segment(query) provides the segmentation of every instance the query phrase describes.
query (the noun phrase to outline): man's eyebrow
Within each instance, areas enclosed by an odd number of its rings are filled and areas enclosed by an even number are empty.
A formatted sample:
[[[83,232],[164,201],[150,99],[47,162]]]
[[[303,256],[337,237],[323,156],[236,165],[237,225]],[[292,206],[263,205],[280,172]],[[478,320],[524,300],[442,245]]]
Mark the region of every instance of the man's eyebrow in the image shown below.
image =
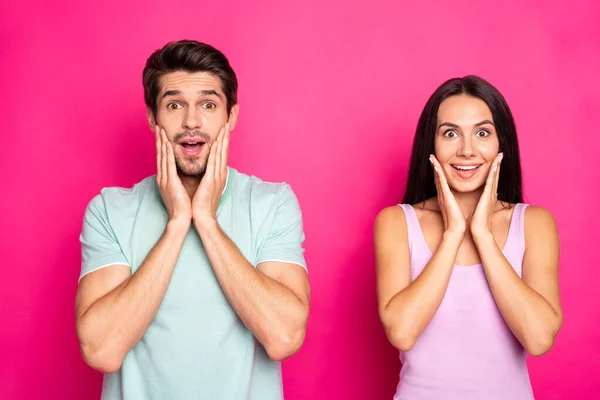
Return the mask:
[[[213,90],[201,90],[197,93],[202,96],[209,96],[213,95],[219,97],[217,98],[221,98],[221,97],[217,91]],[[177,90],[166,90],[161,97],[161,99],[163,99],[170,96],[177,96],[181,94],[181,91]]]
[[[216,95],[214,96],[220,97],[220,95],[214,90],[201,90],[197,93],[203,96]]]
[[[161,99],[164,99],[165,97],[172,96],[176,96],[182,93],[178,90],[168,90],[162,95]]]

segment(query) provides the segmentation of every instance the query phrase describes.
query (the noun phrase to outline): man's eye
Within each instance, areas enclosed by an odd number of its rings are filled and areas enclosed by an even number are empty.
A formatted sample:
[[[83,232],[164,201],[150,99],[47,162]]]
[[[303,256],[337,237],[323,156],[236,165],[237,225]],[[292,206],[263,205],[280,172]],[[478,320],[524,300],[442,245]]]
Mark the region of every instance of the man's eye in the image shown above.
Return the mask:
[[[180,104],[176,102],[172,102],[167,105],[167,109],[172,110],[176,110],[181,108],[181,106]]]

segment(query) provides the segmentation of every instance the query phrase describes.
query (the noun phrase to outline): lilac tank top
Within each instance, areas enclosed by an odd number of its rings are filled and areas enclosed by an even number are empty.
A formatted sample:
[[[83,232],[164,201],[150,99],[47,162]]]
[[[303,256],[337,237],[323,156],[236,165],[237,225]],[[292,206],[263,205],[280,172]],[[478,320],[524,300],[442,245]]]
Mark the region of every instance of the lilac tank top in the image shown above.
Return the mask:
[[[445,294],[438,310],[410,351],[399,353],[402,364],[399,383],[393,400],[533,400],[533,395],[526,363],[526,352],[505,322],[494,300],[481,264],[471,266],[455,265]],[[420,274],[433,255],[426,243],[413,206],[400,204],[406,216],[411,263],[411,275],[413,280]],[[527,205],[519,203],[514,209],[506,242],[503,253],[518,275],[521,276],[524,250],[524,213]]]

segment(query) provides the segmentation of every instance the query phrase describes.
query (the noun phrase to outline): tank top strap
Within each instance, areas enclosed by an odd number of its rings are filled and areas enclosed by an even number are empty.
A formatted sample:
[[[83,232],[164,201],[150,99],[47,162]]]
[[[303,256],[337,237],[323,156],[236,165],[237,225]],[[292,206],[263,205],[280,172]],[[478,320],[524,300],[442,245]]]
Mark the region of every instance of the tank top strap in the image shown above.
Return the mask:
[[[411,253],[416,252],[423,251],[427,249],[417,215],[412,205],[408,204],[398,204],[403,210],[406,218],[408,237],[409,246]]]
[[[517,234],[518,242],[520,245],[521,254],[523,254],[525,250],[525,221],[524,214],[525,216],[525,211],[528,205],[523,203],[518,203],[516,206],[515,213],[517,213],[517,218],[516,216],[515,224],[518,230]]]
[[[508,236],[505,246],[504,253],[513,253],[522,256],[525,250],[525,238],[524,217],[525,211],[528,205],[523,203],[516,203],[511,219]]]

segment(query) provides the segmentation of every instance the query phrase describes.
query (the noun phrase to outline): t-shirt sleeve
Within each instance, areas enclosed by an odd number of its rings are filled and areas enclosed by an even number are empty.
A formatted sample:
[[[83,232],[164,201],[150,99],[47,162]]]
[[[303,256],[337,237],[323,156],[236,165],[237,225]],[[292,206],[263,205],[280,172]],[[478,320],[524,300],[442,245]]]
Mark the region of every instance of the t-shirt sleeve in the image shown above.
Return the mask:
[[[102,195],[98,195],[91,200],[86,209],[80,239],[82,247],[82,265],[79,280],[85,275],[104,267],[119,264],[130,265],[127,259],[123,253],[113,230],[109,222],[104,201]]]
[[[297,264],[307,269],[304,253],[303,245],[305,238],[303,230],[303,224],[301,210],[296,196],[289,185],[287,185],[280,197],[274,214],[274,218],[266,240],[259,250],[256,265],[268,261],[276,261]]]

